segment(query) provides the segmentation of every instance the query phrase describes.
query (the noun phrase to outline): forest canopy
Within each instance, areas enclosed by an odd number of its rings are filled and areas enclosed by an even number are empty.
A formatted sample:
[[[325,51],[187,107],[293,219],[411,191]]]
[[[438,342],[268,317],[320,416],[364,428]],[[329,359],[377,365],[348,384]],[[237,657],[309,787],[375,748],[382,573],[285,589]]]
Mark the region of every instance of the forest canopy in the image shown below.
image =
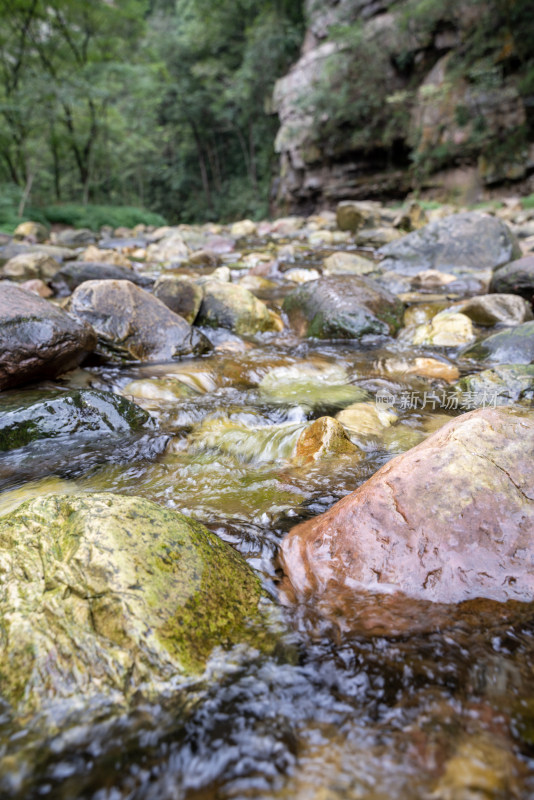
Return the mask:
[[[6,0],[0,5],[0,228],[9,225],[9,218],[24,208],[26,216],[44,214],[49,221],[67,219],[69,205],[102,204],[152,208],[170,220],[185,221],[266,215],[274,166],[273,142],[278,122],[270,107],[273,84],[297,56],[304,30],[302,2],[293,0]]]

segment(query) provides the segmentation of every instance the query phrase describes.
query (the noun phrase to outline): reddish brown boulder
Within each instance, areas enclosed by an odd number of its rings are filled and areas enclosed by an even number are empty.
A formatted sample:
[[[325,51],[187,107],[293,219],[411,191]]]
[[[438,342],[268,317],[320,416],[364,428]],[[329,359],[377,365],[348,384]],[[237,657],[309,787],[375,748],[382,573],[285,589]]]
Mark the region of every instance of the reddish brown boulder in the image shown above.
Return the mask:
[[[327,615],[359,613],[364,628],[404,628],[412,622],[418,627],[417,616],[427,604],[455,604],[482,598],[498,601],[532,602],[534,594],[534,412],[516,407],[480,409],[454,419],[418,446],[390,461],[362,486],[321,515],[292,529],[282,544],[280,558],[287,577],[283,589],[287,598],[308,601]]]

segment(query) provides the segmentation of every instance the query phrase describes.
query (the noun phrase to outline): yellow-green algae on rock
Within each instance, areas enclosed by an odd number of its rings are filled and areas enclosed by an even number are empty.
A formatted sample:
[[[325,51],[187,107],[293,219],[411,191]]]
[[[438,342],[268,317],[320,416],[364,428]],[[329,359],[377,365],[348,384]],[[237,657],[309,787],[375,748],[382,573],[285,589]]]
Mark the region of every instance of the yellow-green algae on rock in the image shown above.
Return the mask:
[[[195,520],[141,498],[103,493],[98,494],[56,494],[29,500],[0,519],[0,694],[13,705],[29,710],[39,708],[48,700],[75,695],[117,692],[127,695],[141,686],[149,691],[175,676],[200,674],[213,648],[245,643],[261,648],[272,635],[264,624],[261,583],[242,557]]]

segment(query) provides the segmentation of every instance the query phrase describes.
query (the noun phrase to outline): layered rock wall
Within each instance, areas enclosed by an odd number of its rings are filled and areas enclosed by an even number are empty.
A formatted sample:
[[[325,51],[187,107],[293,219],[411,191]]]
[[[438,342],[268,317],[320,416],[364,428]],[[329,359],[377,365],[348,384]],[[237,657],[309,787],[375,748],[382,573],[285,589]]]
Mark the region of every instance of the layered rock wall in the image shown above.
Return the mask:
[[[522,181],[521,191],[533,191],[528,179],[534,170],[533,125],[529,119],[530,103],[524,92],[525,67],[515,55],[516,44],[508,35],[482,46],[485,26],[489,27],[498,16],[497,2],[452,2],[442,10],[410,0],[395,3],[387,0],[307,0],[308,27],[299,61],[274,87],[274,106],[281,120],[275,147],[280,156],[280,173],[276,188],[276,204],[284,210],[308,212],[318,206],[331,206],[343,199],[393,199],[416,189],[438,197],[455,194],[457,199],[475,202],[503,183]]]

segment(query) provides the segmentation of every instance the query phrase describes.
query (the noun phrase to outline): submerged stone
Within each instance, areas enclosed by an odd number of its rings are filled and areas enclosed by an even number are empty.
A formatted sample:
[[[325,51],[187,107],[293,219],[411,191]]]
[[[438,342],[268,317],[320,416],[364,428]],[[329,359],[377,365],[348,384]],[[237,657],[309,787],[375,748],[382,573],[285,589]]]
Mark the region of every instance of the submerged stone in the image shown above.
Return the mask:
[[[347,372],[343,368],[333,364],[317,365],[309,363],[275,367],[268,371],[259,384],[261,397],[272,403],[283,405],[298,405],[312,408],[327,407],[340,408],[366,398],[367,394],[364,390],[356,386],[349,384]]]
[[[228,648],[239,643],[262,645],[260,600],[262,596],[260,582],[241,556],[196,521],[141,498],[104,493],[91,495],[52,495],[25,502],[15,511],[0,518],[0,628],[3,645],[0,655],[0,693],[11,705],[34,710],[62,697],[86,698],[114,693],[127,697],[139,689],[151,694],[167,680],[201,672],[214,647]]]

